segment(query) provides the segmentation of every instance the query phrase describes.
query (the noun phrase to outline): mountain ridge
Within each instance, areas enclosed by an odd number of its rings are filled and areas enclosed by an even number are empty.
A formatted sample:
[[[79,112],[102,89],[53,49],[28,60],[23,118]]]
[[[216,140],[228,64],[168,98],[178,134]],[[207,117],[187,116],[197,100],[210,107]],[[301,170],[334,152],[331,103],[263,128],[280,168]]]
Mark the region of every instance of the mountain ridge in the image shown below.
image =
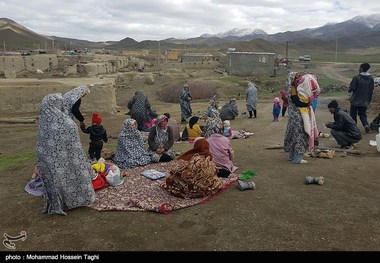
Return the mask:
[[[289,31],[269,34],[262,30],[257,28],[234,28],[225,32],[220,32],[213,35],[207,34],[203,34],[198,37],[184,39],[170,38],[158,41],[154,40],[144,40],[139,42],[130,37],[127,37],[119,41],[94,42],[90,41],[67,38],[63,38],[58,36],[42,36],[8,18],[0,18],[0,41],[5,43],[9,50],[17,50],[34,49],[44,47],[48,49],[56,48],[67,49],[96,48],[105,48],[113,50],[132,49],[156,49],[159,44],[162,50],[169,49],[183,49],[184,44],[189,48],[208,49],[206,48],[219,49],[224,49],[230,46],[241,46],[240,50],[245,50],[249,48],[249,44],[254,44],[269,49],[276,47],[285,43],[292,42],[294,46],[303,47],[305,42],[312,46],[313,42],[318,43],[323,46],[331,46],[331,43],[339,41],[342,49],[357,48],[369,48],[380,42],[380,13],[366,16],[356,16],[348,20],[338,23],[328,23],[320,27],[314,28],[308,28],[296,31]]]

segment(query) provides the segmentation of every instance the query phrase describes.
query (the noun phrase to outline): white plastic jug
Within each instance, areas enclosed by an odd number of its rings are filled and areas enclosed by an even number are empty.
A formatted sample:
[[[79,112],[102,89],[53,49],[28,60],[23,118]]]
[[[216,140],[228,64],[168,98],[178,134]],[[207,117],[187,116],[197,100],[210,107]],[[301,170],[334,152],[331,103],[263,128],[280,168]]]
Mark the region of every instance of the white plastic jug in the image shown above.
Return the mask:
[[[379,127],[379,132],[376,136],[377,151],[380,152],[380,129]]]

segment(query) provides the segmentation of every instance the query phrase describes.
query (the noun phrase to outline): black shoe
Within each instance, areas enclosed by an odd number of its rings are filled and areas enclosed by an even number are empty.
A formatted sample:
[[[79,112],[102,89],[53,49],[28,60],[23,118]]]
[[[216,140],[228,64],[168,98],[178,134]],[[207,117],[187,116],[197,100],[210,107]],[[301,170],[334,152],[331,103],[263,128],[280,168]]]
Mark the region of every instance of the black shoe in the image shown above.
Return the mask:
[[[365,126],[364,128],[365,128],[366,133],[369,133],[371,130],[369,126]]]

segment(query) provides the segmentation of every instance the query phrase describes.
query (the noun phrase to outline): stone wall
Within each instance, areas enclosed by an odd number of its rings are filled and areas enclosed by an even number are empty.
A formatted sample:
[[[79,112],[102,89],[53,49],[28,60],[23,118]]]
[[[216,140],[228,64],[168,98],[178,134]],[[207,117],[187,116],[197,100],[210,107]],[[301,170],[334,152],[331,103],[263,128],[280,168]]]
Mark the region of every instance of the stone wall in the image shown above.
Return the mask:
[[[226,70],[229,74],[243,76],[259,74],[270,75],[274,75],[274,63],[275,55],[274,53],[248,52],[228,52],[227,55],[225,64]]]
[[[39,54],[41,55],[19,56],[0,56],[0,74],[4,74],[5,78],[13,78],[19,73],[26,70],[27,71],[35,72],[38,69],[44,71],[55,68],[57,68],[58,62],[57,56],[49,54]]]

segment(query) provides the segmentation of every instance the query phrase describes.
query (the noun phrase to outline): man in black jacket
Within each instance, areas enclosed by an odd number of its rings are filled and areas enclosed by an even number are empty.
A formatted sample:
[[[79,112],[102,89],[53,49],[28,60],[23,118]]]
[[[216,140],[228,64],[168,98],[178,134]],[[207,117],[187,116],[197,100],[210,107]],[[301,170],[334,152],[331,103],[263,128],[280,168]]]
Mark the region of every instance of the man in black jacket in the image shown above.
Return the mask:
[[[367,63],[362,63],[359,68],[359,74],[354,77],[353,78],[350,84],[349,90],[351,107],[350,108],[350,115],[357,124],[357,116],[359,116],[360,120],[364,127],[367,134],[370,130],[370,128],[367,119],[366,111],[372,99],[373,92],[374,88],[374,80],[371,75],[367,72],[370,68],[370,65]]]
[[[348,113],[344,109],[340,108],[336,100],[332,100],[328,105],[328,110],[329,108],[330,113],[334,115],[334,122],[330,122],[325,124],[326,127],[331,129],[331,134],[335,139],[342,149],[353,149],[352,144],[357,142],[363,138],[358,127],[356,123]]]

